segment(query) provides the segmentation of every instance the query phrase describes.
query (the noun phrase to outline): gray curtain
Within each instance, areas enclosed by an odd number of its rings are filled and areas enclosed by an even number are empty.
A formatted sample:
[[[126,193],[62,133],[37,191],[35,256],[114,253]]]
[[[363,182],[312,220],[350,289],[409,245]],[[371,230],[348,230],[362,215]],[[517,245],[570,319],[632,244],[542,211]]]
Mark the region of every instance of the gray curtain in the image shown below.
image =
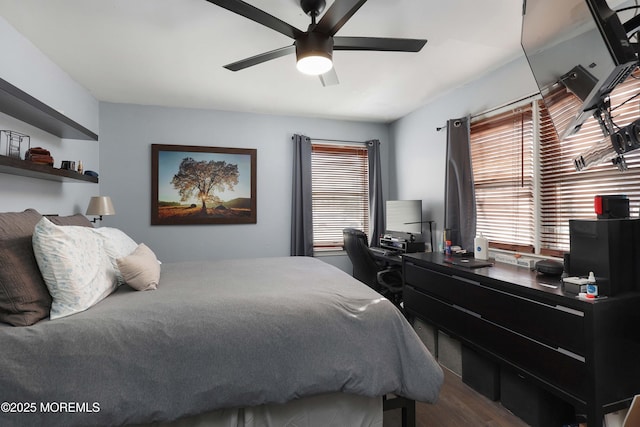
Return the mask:
[[[369,181],[369,211],[370,215],[369,228],[369,240],[370,246],[378,246],[379,238],[385,231],[384,214],[384,205],[382,189],[382,183],[380,161],[380,140],[367,141],[368,155]]]
[[[447,233],[447,239],[452,241],[452,245],[457,245],[469,251],[473,251],[473,242],[476,232],[476,210],[474,184],[472,170],[470,148],[470,140],[469,117],[447,120],[447,157],[445,191],[445,229]]]
[[[310,138],[303,135],[296,134],[292,137],[294,146],[293,167],[292,214],[291,223],[291,244],[290,255],[295,256],[313,256],[313,237],[312,214],[312,195],[311,172],[311,143]]]

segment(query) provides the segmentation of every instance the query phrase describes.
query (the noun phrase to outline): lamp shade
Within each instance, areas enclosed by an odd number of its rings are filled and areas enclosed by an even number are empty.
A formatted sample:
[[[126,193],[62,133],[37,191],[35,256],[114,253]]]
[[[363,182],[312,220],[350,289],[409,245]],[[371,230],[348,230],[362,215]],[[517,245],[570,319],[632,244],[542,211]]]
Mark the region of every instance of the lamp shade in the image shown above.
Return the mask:
[[[86,211],[86,215],[98,216],[107,215],[115,215],[115,210],[110,197],[106,196],[96,196],[91,198],[88,207]]]
[[[297,68],[301,73],[312,75],[319,75],[328,72],[333,66],[332,60],[333,44],[333,40],[331,37],[317,33],[312,32],[296,40],[295,44],[296,48]]]

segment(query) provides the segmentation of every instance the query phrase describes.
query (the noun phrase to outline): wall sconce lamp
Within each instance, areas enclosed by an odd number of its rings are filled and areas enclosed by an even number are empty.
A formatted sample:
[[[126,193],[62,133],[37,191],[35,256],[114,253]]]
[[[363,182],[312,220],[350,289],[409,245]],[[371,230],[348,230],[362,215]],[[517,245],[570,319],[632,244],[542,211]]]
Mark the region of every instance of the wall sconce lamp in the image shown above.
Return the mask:
[[[91,198],[88,207],[86,211],[86,215],[97,216],[99,217],[94,219],[90,221],[94,223],[102,220],[103,215],[115,215],[115,210],[110,197],[106,196],[96,196]]]

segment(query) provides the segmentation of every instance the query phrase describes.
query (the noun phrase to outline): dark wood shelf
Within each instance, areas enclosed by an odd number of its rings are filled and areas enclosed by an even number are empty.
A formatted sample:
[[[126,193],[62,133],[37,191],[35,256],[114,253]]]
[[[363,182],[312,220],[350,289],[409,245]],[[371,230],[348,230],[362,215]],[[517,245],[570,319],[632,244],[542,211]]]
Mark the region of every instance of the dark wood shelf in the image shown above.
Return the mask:
[[[48,165],[39,164],[28,161],[0,155],[0,173],[4,173],[47,180],[62,182],[69,181],[71,182],[78,181],[90,183],[98,183],[98,178],[85,175],[72,171],[54,168]]]
[[[6,114],[61,138],[88,140],[98,141],[98,135],[52,108],[25,92],[0,78],[0,111]]]

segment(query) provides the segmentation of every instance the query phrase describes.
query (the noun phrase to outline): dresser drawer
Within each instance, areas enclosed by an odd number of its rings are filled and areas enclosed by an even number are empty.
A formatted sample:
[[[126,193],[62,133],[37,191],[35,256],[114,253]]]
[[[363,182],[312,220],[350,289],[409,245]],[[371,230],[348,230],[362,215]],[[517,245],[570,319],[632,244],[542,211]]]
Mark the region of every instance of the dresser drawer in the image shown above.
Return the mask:
[[[411,286],[405,286],[403,299],[407,310],[418,317],[433,324],[465,342],[472,344],[506,363],[512,363],[543,381],[569,393],[571,397],[583,400],[588,378],[585,359],[579,355],[568,352],[523,335],[484,319],[469,311],[425,293]]]
[[[571,308],[505,292],[463,277],[441,273],[406,262],[404,274],[406,284],[453,306],[464,310],[477,317],[557,349],[584,357],[586,351],[584,313]]]

